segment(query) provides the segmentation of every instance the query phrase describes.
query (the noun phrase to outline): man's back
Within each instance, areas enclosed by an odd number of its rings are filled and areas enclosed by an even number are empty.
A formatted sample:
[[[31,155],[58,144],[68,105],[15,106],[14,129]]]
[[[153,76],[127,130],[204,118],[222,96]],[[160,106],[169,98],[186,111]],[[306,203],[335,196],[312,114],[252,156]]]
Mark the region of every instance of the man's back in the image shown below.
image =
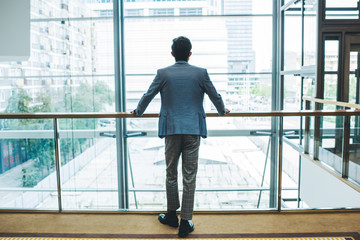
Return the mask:
[[[225,108],[221,97],[218,93],[210,80],[206,69],[193,66],[184,61],[177,61],[174,65],[158,70],[156,77],[147,91],[139,102],[136,112],[137,116],[141,116],[150,102],[159,91],[161,95],[161,108],[159,118],[159,125],[158,134],[160,138],[170,135],[182,134],[195,135],[199,135],[207,138],[206,117],[203,107],[203,103],[204,93],[207,93],[209,97],[217,109],[220,116],[225,114]]]
[[[160,115],[183,116],[198,114],[204,115],[203,102],[204,95],[203,84],[204,76],[207,74],[205,69],[199,68],[191,65],[184,61],[178,61],[177,63],[169,67],[159,70],[158,74],[159,74],[163,81],[163,86],[160,91],[161,95],[161,108]]]

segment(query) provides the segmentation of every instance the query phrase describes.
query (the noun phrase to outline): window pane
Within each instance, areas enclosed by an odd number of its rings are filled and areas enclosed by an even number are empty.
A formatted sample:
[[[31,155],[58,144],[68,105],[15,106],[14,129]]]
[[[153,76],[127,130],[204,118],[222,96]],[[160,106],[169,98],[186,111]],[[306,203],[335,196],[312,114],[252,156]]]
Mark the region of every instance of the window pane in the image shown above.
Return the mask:
[[[106,19],[95,19],[87,20],[68,18],[61,20],[48,17],[39,19],[32,15],[31,28],[31,56],[28,61],[12,62],[1,62],[0,67],[1,94],[0,103],[0,112],[7,112],[83,112],[114,111],[114,70],[113,23],[112,18]],[[32,0],[31,10],[34,14],[41,10],[61,9],[62,4],[49,1],[38,1]],[[20,92],[27,94],[29,98],[26,108],[20,109],[11,104],[11,97]],[[81,3],[77,1],[71,1],[71,4]],[[89,11],[96,11],[88,6]]]
[[[215,8],[220,1],[168,1],[139,3],[135,1],[127,2],[124,10],[142,8],[144,17],[125,17],[125,42],[127,106],[128,110],[134,109],[142,95],[147,89],[154,78],[157,69],[173,64],[174,60],[170,53],[173,38],[183,35],[192,41],[193,49],[189,64],[207,68],[211,79],[218,91],[222,95],[226,105],[233,111],[266,111],[271,109],[272,30],[272,16],[247,16],[255,13],[271,13],[272,1],[223,1],[223,10]],[[201,142],[195,209],[199,210],[214,209],[242,209],[269,208],[269,167],[265,159],[269,142],[269,136],[256,136],[257,130],[270,131],[271,118],[207,118],[209,137]],[[130,208],[141,209],[166,209],[164,154],[164,141],[157,138],[157,119],[135,119],[128,119],[127,129],[131,132],[146,132],[147,137],[128,139],[129,153],[130,168],[134,190],[130,194]],[[147,109],[146,113],[158,113],[160,108],[160,98],[158,94]],[[205,96],[204,107],[206,112],[217,112],[209,99]],[[155,13],[151,9],[155,6],[165,12],[162,17],[154,17]],[[170,6],[174,8],[174,17],[167,17],[165,11],[169,13]],[[221,16],[211,17],[203,15],[223,15],[245,14],[246,16]],[[258,159],[255,163],[251,163],[250,159]],[[243,176],[250,176],[248,182]],[[262,181],[264,170],[266,175]],[[242,164],[249,167],[244,168]]]
[[[326,7],[356,7],[357,5],[358,0],[344,0],[340,1],[334,0],[326,0]]]
[[[301,95],[301,77],[290,75],[285,75],[284,78],[284,110],[295,111],[299,111],[300,109]]]
[[[201,140],[195,202],[195,210],[244,209],[269,209],[270,157],[268,150],[270,146],[269,136],[261,135],[260,128],[266,131],[270,128],[270,119],[257,118],[250,120],[262,126],[257,128],[259,135],[252,131],[242,131],[237,128],[237,133],[209,131],[209,137]],[[165,179],[165,167],[164,140],[152,135],[149,137],[129,138],[129,163],[130,209],[166,210]],[[213,123],[232,126],[236,125],[236,118],[217,119],[208,118],[209,127]],[[181,171],[179,169],[179,189],[182,190]],[[230,137],[216,137],[216,133],[225,136],[230,134],[238,136]],[[181,159],[178,167],[181,169]]]
[[[341,146],[338,146],[338,149],[335,148],[337,144],[335,138],[342,138],[342,135],[340,135],[340,131],[334,131],[337,129],[341,129],[343,125],[339,126],[342,122],[343,117],[325,116],[327,117],[322,117],[322,125],[323,131],[321,132],[322,142],[322,146],[326,152],[326,149],[335,153],[341,154]],[[324,99],[335,101],[337,100],[337,81],[338,83],[337,75],[331,74],[324,74]],[[323,108],[326,110],[332,111],[336,110],[336,106],[328,104],[324,104]]]
[[[324,70],[327,71],[337,71],[338,69],[339,42],[338,40],[326,40],[325,43],[325,51]]]
[[[58,204],[57,197],[50,203],[44,204],[51,196],[57,196],[57,185],[55,169],[55,158],[53,126],[53,121],[46,119],[1,119],[0,124],[1,128],[0,137],[0,209],[27,209],[54,210],[58,209]],[[22,97],[22,101],[26,100]]]
[[[340,1],[334,0],[326,0],[326,7],[325,18],[328,19],[359,19],[358,4],[358,0],[344,0]]]
[[[301,111],[301,77],[297,76],[289,75],[284,75],[284,110],[289,111]],[[288,117],[284,119],[284,133],[287,138],[295,144],[300,144],[299,132],[301,117]],[[296,161],[297,157],[295,154],[290,157],[295,159],[288,161]]]
[[[315,65],[316,61],[316,20],[317,2],[314,0],[305,0],[304,7],[304,40],[303,38],[304,44],[304,66]]]
[[[289,144],[285,141],[283,145],[283,152],[287,154],[283,154],[283,159],[282,182],[282,194],[283,208],[298,208],[298,204],[299,186],[298,188],[299,180],[299,173],[300,175],[299,166],[299,152],[296,150]],[[290,122],[286,117],[283,121]],[[299,203],[305,206],[305,203],[301,202]],[[286,139],[289,141],[293,141],[292,139]],[[299,143],[295,141],[295,146]],[[285,133],[286,135],[286,130]]]
[[[360,140],[360,116],[352,116],[351,119],[351,130],[353,133],[350,139],[350,152],[349,156],[350,160],[349,164],[349,177],[353,180],[360,184],[360,144],[359,146]],[[359,84],[360,78],[359,73],[360,65],[360,52],[350,52],[350,71],[349,82],[350,80],[349,87],[349,102],[359,104]],[[357,70],[358,74],[354,74]]]
[[[359,98],[360,96],[357,96],[357,94],[358,83],[357,83],[360,76],[357,76],[356,71],[360,71],[360,70],[357,69],[360,69],[360,52],[350,52],[350,67],[349,86],[349,102],[358,104],[360,103],[360,99],[357,100],[357,97]]]
[[[43,1],[31,0],[31,55],[29,61],[7,62],[0,62],[0,112],[114,112],[114,57],[112,5],[110,1],[97,2],[91,1]],[[1,182],[16,182],[13,177],[17,177],[24,182],[26,189],[20,191],[12,190],[14,196],[23,195],[21,204],[13,205],[14,208],[58,209],[54,156],[53,129],[52,120],[29,120],[32,124],[16,129],[8,128],[14,124],[20,124],[22,120],[0,122],[0,131],[17,130],[8,134],[9,138],[15,140],[11,147],[5,142],[11,140],[5,139],[0,141],[8,152],[0,158],[0,162],[15,153],[20,145],[20,164],[15,167],[20,169],[16,176],[9,176],[9,167],[3,173],[7,180]],[[87,156],[90,161],[98,155],[89,156],[89,152],[94,151],[100,143],[94,132],[104,130],[103,126],[95,121],[70,120],[70,125],[63,129],[69,135],[60,140],[61,152],[64,165],[63,178],[65,188],[63,194],[63,206],[68,209],[87,208],[102,208],[100,203],[89,206],[82,201],[81,194],[68,189],[65,183],[66,176],[75,176],[80,179],[79,159],[83,159]],[[17,139],[17,132],[24,129],[35,131]],[[84,137],[78,137],[79,132],[83,133],[90,130],[94,133]],[[78,179],[77,190],[83,187]],[[34,205],[31,199],[37,197],[37,201]]]
[[[360,154],[359,156],[360,150],[360,145],[359,147],[360,139],[360,135],[359,131],[360,123],[360,118],[357,116],[351,118],[351,132],[353,132],[353,134],[350,138],[350,144],[349,163],[349,178],[360,184]]]
[[[37,10],[31,12],[31,16],[33,19],[62,18],[76,18],[99,17],[112,17],[113,13],[113,5],[112,0],[105,0],[100,1],[96,0],[51,0],[31,0],[31,8]]]
[[[315,96],[315,80],[314,78],[310,78],[306,77],[308,78],[304,78],[304,84],[303,86],[304,88],[303,93],[304,91],[304,96],[308,96],[310,97]]]
[[[239,18],[229,17],[205,17],[171,18],[132,18],[126,19],[125,29],[126,67],[127,106],[128,110],[134,109],[138,101],[147,89],[154,77],[157,69],[173,64],[175,59],[170,55],[172,39],[180,35],[184,35],[192,39],[193,53],[190,59],[190,64],[207,68],[213,83],[231,109],[235,111],[261,110],[271,110],[271,104],[271,30],[271,24],[268,17],[243,17]],[[147,112],[158,112],[160,107],[159,95],[148,107]],[[215,111],[207,98],[205,102],[206,111]],[[265,74],[256,74],[256,72],[263,73]]]
[[[297,70],[301,68],[302,64],[302,38],[301,34],[302,30],[301,13],[299,8],[293,7],[295,8],[291,8],[285,12],[284,25],[284,65],[283,70]]]
[[[118,197],[117,158],[116,157],[116,139],[113,137],[115,132],[115,119],[63,119],[59,120],[60,130],[61,167],[62,195],[62,206],[64,210],[119,210]],[[81,130],[77,130],[78,126],[83,126]]]

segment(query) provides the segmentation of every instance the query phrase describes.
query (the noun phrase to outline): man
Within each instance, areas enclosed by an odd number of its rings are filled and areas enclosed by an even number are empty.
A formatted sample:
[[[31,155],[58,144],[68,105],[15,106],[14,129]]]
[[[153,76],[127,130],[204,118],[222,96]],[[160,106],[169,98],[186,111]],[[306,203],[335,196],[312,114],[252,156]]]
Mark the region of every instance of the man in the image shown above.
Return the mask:
[[[198,163],[198,157],[200,142],[200,136],[204,138],[207,137],[207,133],[205,117],[206,117],[203,107],[204,92],[208,95],[215,106],[219,115],[224,115],[230,112],[224,105],[223,101],[210,80],[206,69],[193,66],[188,63],[189,58],[191,55],[192,44],[188,38],[181,36],[173,40],[171,55],[175,58],[176,62],[174,65],[158,70],[155,78],[147,91],[140,100],[136,109],[130,113],[141,116],[144,112],[148,105],[159,91],[161,95],[161,108],[159,116],[159,125],[158,134],[160,138],[165,137],[166,181],[167,205],[167,213],[159,215],[158,220],[162,223],[174,227],[179,227],[178,218],[175,211],[180,207],[178,190],[177,173],[178,160],[181,154],[182,156],[183,190],[181,213],[181,218],[178,237],[185,237],[194,230],[194,225],[191,221],[193,212],[196,178]]]

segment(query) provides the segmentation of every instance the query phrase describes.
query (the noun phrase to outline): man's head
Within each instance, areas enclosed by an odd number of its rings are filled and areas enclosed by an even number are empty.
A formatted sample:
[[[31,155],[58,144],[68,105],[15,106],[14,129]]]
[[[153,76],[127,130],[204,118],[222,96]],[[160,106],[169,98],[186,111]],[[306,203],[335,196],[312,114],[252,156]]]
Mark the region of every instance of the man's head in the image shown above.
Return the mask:
[[[188,60],[191,55],[192,44],[188,38],[181,36],[174,39],[173,38],[172,50],[172,54],[175,58],[176,61],[188,61]]]

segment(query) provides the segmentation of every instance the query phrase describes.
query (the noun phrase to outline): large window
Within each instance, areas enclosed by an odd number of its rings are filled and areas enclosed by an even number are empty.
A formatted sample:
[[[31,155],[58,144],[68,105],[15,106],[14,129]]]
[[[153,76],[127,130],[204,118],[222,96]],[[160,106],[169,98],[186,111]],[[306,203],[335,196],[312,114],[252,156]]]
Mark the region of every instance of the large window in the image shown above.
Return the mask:
[[[175,63],[171,53],[172,39],[181,35],[186,36],[192,41],[193,49],[189,63],[207,69],[214,84],[229,108],[233,111],[271,111],[272,23],[272,1],[240,1],[236,0],[217,1],[204,0],[202,1],[151,1],[141,4],[130,2],[125,3],[125,11],[142,7],[143,16],[125,18],[125,59],[127,110],[133,109],[154,78],[157,69],[165,67]],[[269,172],[270,155],[267,151],[270,143],[268,136],[259,136],[256,131],[270,131],[270,118],[229,118],[225,119],[207,118],[209,137],[201,141],[195,210],[214,209],[246,209],[269,208],[270,177]],[[164,140],[156,138],[157,119],[130,119],[127,125],[128,130],[146,133],[147,137],[128,139],[129,153],[129,162],[132,167],[129,171],[132,177],[129,181],[134,193],[130,193],[130,209],[166,209],[164,144]],[[160,96],[157,96],[149,106],[145,113],[159,112],[160,107]],[[205,112],[217,112],[207,96],[204,103]]]
[[[302,1],[285,1],[281,7],[280,25],[281,29],[280,38],[282,48],[280,66],[280,91],[282,102],[282,109],[291,110],[313,109],[331,111],[344,108],[327,103],[313,103],[320,100],[348,102],[347,96],[352,96],[352,102],[356,99],[357,80],[354,76],[357,60],[357,54],[343,53],[351,49],[342,47],[347,44],[347,36],[346,31],[349,26],[355,26],[360,22],[350,19],[358,19],[358,1],[337,1],[327,0],[321,1],[306,0]],[[321,162],[324,168],[345,178],[350,177],[356,179],[354,172],[358,169],[356,153],[357,125],[356,121],[357,117],[351,117],[352,125],[350,140],[343,138],[350,126],[346,129],[347,117],[324,116],[311,118],[284,118],[283,175],[282,199],[286,208],[331,208],[351,207],[359,205],[354,201],[341,200],[337,196],[339,192],[349,190],[348,186],[341,186],[324,171],[317,168],[314,162]],[[301,154],[305,143],[308,139],[309,145],[305,151],[305,155]],[[351,75],[348,83],[344,76],[344,72]],[[353,62],[353,70],[348,70]],[[318,100],[308,100],[315,96]],[[296,191],[284,187],[294,187]],[[343,23],[340,29],[336,27]],[[309,157],[316,161],[309,161]],[[304,131],[304,125],[308,126]]]
[[[273,110],[297,111],[303,109],[302,96],[315,93],[316,37],[316,16],[317,0],[291,1],[255,0],[105,0],[31,0],[31,57],[26,61],[0,62],[0,113],[66,113],[65,119],[0,119],[0,209],[43,210],[166,210],[164,140],[157,138],[157,118],[136,118],[118,119],[93,117],[97,113],[132,111],[156,75],[156,70],[174,64],[174,58],[170,55],[172,39],[181,35],[191,38],[193,46],[190,64],[206,68],[215,86],[232,112],[265,112]],[[306,172],[309,162],[302,163],[299,155],[304,136],[304,119],[297,117],[211,117],[207,118],[208,138],[201,140],[195,210],[242,210],[291,208],[338,207],[338,204],[321,206],[311,202],[311,182],[302,178],[317,172]],[[326,43],[326,86],[328,99],[332,99],[336,80],[334,70],[338,41],[330,37]],[[160,108],[160,96],[156,96],[145,113],[158,113]],[[340,11],[338,1],[326,1],[328,11]],[[205,96],[204,107],[206,112],[217,112],[210,100]],[[89,112],[89,118],[71,118],[68,113]],[[281,156],[283,160],[282,173],[278,167]],[[328,118],[329,126],[333,127],[334,119]],[[324,141],[323,144],[334,145],[334,141]],[[359,96],[351,92],[352,101]],[[272,17],[280,9],[281,16]],[[338,17],[329,12],[327,18]],[[315,132],[312,120],[311,133]],[[351,64],[351,73],[356,71]]]
[[[26,61],[0,63],[0,112],[108,112],[115,112],[114,81],[113,3],[100,3],[93,1],[59,1],[31,0],[31,57]],[[1,138],[0,163],[0,208],[23,209],[59,209],[55,166],[54,122],[50,120],[22,119],[2,119],[0,123]],[[109,138],[98,137],[98,132],[114,128],[113,121],[105,119],[66,119],[57,121],[60,134],[60,152],[63,209],[103,209],[108,207],[96,200],[103,197],[99,189],[105,188],[113,190],[110,186],[102,184],[111,174],[101,174],[104,162],[116,159],[116,154]],[[82,177],[88,168],[91,180]],[[98,174],[92,173],[95,168]]]
[[[10,202],[21,200],[22,204],[0,206],[4,208],[57,209],[59,202],[58,193],[62,198],[62,210],[91,209],[119,209],[119,161],[126,161],[128,167],[129,209],[165,209],[163,141],[156,137],[157,119],[128,119],[126,129],[116,131],[146,132],[146,137],[125,139],[127,155],[125,160],[117,154],[119,146],[111,134],[117,130],[115,119],[68,119],[58,120],[61,169],[61,192],[56,192],[55,169],[54,134],[47,133],[55,128],[51,121],[29,120],[1,120],[1,132],[24,131],[27,137],[15,137],[10,134],[2,135],[2,158],[6,166],[2,168],[1,176],[14,182],[10,189],[1,190],[2,196]],[[194,53],[189,63],[207,68],[214,84],[232,111],[266,111],[271,109],[272,27],[272,0],[242,1],[147,1],[124,1],[124,30],[119,34],[124,43],[124,48],[118,48],[123,57],[125,78],[126,94],[126,110],[132,110],[151,82],[157,69],[173,64],[170,47],[173,38],[184,34],[192,40]],[[61,1],[31,0],[31,58],[27,61],[1,63],[1,112],[115,112],[115,84],[114,46],[113,1]],[[269,208],[269,151],[269,137],[253,132],[253,123],[267,132],[270,128],[270,118],[247,119],[230,118],[225,119],[208,119],[209,138],[203,140],[200,155],[199,188],[196,209],[206,209]],[[159,95],[149,107],[147,112],[157,113],[160,106]],[[30,204],[25,204],[28,191],[42,197]],[[204,103],[207,113],[216,111],[207,98]],[[39,189],[46,181],[50,183],[43,189]],[[258,160],[255,165],[252,159],[255,155]],[[233,134],[234,129],[240,134]],[[241,166],[250,165],[246,169]],[[10,174],[11,170],[18,174]]]

